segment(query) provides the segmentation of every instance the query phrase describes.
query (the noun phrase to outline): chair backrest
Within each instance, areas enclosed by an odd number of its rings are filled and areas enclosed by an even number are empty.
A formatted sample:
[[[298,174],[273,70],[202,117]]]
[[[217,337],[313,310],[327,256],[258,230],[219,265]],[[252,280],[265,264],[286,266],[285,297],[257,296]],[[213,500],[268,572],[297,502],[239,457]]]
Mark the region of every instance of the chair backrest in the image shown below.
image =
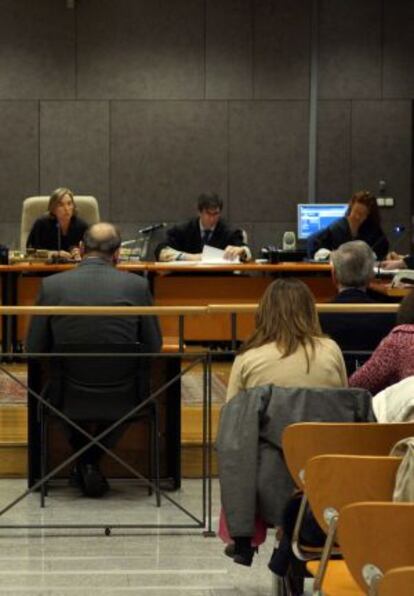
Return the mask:
[[[47,212],[47,208],[50,196],[34,196],[25,199],[23,202],[21,223],[20,244],[20,249],[23,253],[26,249],[26,241],[35,220]],[[99,208],[96,198],[92,196],[82,196],[78,195],[74,197],[78,215],[90,225],[100,221]]]
[[[378,593],[379,596],[412,596],[414,583],[414,566],[402,567],[392,569],[387,572],[381,580],[378,587],[379,588]]]
[[[412,565],[414,549],[414,503],[366,503],[362,502],[346,506],[342,509],[338,525],[338,540],[347,565],[352,575],[362,589],[367,592],[368,586],[376,580],[381,582],[381,576],[393,568]],[[400,596],[400,592],[394,592],[395,596]]]
[[[414,423],[403,423],[382,424],[374,423],[299,423],[288,426],[284,431],[282,441],[284,457],[292,477],[298,486],[304,487],[304,473],[306,462],[313,457],[320,455],[331,454],[370,455],[387,455],[395,443],[401,439],[414,434]]]
[[[312,512],[321,528],[327,533],[332,516],[340,513],[345,506],[358,501],[392,501],[396,474],[402,458],[385,456],[323,455],[311,459],[307,462],[305,470],[306,482],[305,490]]]
[[[147,393],[147,376],[142,359],[138,355],[141,350],[140,344],[61,344],[54,347],[54,353],[81,354],[91,354],[91,356],[70,356],[54,357],[51,372],[50,397],[63,413],[75,420],[88,420],[92,421],[115,420],[130,411]],[[110,356],[101,356],[92,354],[110,354]]]

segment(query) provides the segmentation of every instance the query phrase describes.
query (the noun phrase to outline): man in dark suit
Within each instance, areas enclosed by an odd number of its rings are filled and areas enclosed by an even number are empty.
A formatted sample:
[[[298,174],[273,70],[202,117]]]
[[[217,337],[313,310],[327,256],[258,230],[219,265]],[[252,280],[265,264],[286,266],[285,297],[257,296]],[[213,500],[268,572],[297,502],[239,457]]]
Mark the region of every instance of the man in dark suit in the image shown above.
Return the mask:
[[[364,241],[354,240],[343,244],[336,250],[331,253],[332,276],[338,292],[332,302],[340,304],[349,303],[376,303],[375,299],[369,290],[369,285],[374,275],[374,269],[375,257],[371,248]],[[342,350],[351,351],[373,351],[395,324],[395,313],[341,313],[320,313],[320,319],[322,330],[338,343]],[[353,372],[355,364],[355,358],[345,358],[348,373]]]
[[[81,248],[82,261],[75,269],[48,277],[43,280],[37,303],[43,306],[149,306],[153,304],[146,279],[137,275],[119,271],[115,268],[121,243],[119,231],[110,223],[98,223],[90,227],[85,233]],[[37,316],[32,319],[27,340],[27,350],[32,353],[53,352],[55,347],[65,344],[131,344],[141,343],[143,352],[159,352],[162,341],[157,317],[118,316]],[[77,478],[85,494],[94,497],[100,496],[108,489],[108,485],[99,468],[99,461],[102,451],[93,446],[80,457],[77,468]],[[77,450],[86,444],[87,439],[71,428],[66,426],[72,449]],[[108,424],[103,423],[93,429],[95,434],[99,434]],[[110,437],[106,444],[113,446],[116,437]]]
[[[244,242],[242,229],[231,229],[221,219],[223,200],[215,193],[209,194],[201,194],[198,199],[198,208],[199,216],[191,219],[185,223],[176,225],[167,231],[166,241],[159,244],[155,250],[156,259],[162,261],[173,261],[178,260],[197,261],[201,260],[201,254],[205,244],[225,251],[224,258],[231,260],[238,258],[243,261],[251,259],[251,252]]]

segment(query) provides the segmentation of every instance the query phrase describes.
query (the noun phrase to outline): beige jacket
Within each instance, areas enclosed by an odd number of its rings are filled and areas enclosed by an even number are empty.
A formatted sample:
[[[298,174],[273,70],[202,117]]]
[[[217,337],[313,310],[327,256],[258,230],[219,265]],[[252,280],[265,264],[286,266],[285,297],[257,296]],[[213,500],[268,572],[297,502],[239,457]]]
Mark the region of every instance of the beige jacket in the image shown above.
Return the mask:
[[[400,502],[414,502],[414,437],[408,437],[401,440],[393,447],[390,456],[401,457],[404,457],[399,467],[397,472],[393,497],[393,501]]]
[[[342,354],[338,345],[332,340],[328,338],[317,338],[315,352],[312,357],[309,349],[310,363],[310,369],[307,373],[307,362],[303,348],[299,348],[294,354],[284,358],[274,342],[266,344],[258,348],[252,348],[236,357],[231,372],[227,392],[226,401],[228,401],[241,390],[268,384],[286,387],[317,387],[332,388],[348,386],[346,370]]]

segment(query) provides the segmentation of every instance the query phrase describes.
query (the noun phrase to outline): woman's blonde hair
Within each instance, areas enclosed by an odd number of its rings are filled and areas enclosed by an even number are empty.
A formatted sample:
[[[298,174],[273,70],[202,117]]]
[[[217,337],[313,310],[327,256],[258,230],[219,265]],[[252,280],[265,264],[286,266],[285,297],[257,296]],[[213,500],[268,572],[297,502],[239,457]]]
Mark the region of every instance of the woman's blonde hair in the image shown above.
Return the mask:
[[[74,207],[74,215],[76,215],[76,206],[73,193],[70,189],[64,187],[60,187],[53,191],[49,199],[48,205],[48,209],[49,215],[54,216],[54,211],[56,207],[65,195],[69,195],[72,200]]]
[[[268,343],[275,342],[277,347],[282,353],[282,359],[296,352],[300,346],[304,349],[309,373],[310,362],[307,348],[310,347],[312,356],[315,349],[315,338],[324,336],[321,330],[319,319],[316,311],[314,298],[308,287],[300,280],[293,278],[282,278],[273,282],[268,286],[261,299],[256,315],[256,329],[241,348],[241,353]]]

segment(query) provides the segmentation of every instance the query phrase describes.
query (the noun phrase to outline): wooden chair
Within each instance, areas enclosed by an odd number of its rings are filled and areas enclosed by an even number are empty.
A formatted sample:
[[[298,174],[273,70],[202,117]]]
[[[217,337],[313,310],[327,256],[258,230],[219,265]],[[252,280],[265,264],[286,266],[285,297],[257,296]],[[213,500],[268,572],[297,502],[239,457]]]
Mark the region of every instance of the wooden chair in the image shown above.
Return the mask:
[[[389,571],[397,567],[412,566],[414,558],[414,503],[367,503],[363,502],[346,506],[342,509],[338,526],[338,535],[346,563],[354,579],[365,593],[376,596],[382,581],[382,577]],[[326,593],[342,596],[339,591],[331,592],[327,589]],[[393,592],[393,596],[401,596],[401,592]],[[413,594],[413,583],[409,594]]]
[[[378,588],[378,596],[412,596],[414,589],[414,566],[409,567],[399,567],[386,572],[386,573],[379,583]]]
[[[305,467],[307,461],[313,457],[326,454],[388,455],[394,444],[401,439],[414,434],[414,423],[404,423],[383,424],[373,423],[299,423],[288,426],[283,433],[282,442],[284,457],[290,473],[296,484],[300,489],[305,490]],[[293,535],[292,547],[295,554],[300,560],[307,560],[318,558],[321,554],[320,550],[315,551],[309,548],[303,549],[300,544],[299,536],[303,518],[307,507],[307,499],[305,491],[299,511]]]
[[[288,426],[283,433],[282,443],[285,460],[293,479],[299,488],[304,488],[304,471],[306,462],[313,457],[326,454],[375,455],[388,455],[395,443],[406,437],[414,435],[414,422],[404,423],[381,424],[375,423],[299,423]]]
[[[315,561],[308,564],[308,568],[315,577],[314,591],[325,589],[324,576],[336,537],[336,531],[343,508],[351,503],[362,501],[391,501],[395,483],[395,478],[401,458],[382,456],[370,456],[326,455],[315,457],[308,461],[305,468],[306,480],[306,493],[312,511],[318,523],[327,534],[327,538],[320,561]],[[342,566],[343,562],[333,561],[337,568]],[[343,555],[342,544],[339,540],[340,548]]]

